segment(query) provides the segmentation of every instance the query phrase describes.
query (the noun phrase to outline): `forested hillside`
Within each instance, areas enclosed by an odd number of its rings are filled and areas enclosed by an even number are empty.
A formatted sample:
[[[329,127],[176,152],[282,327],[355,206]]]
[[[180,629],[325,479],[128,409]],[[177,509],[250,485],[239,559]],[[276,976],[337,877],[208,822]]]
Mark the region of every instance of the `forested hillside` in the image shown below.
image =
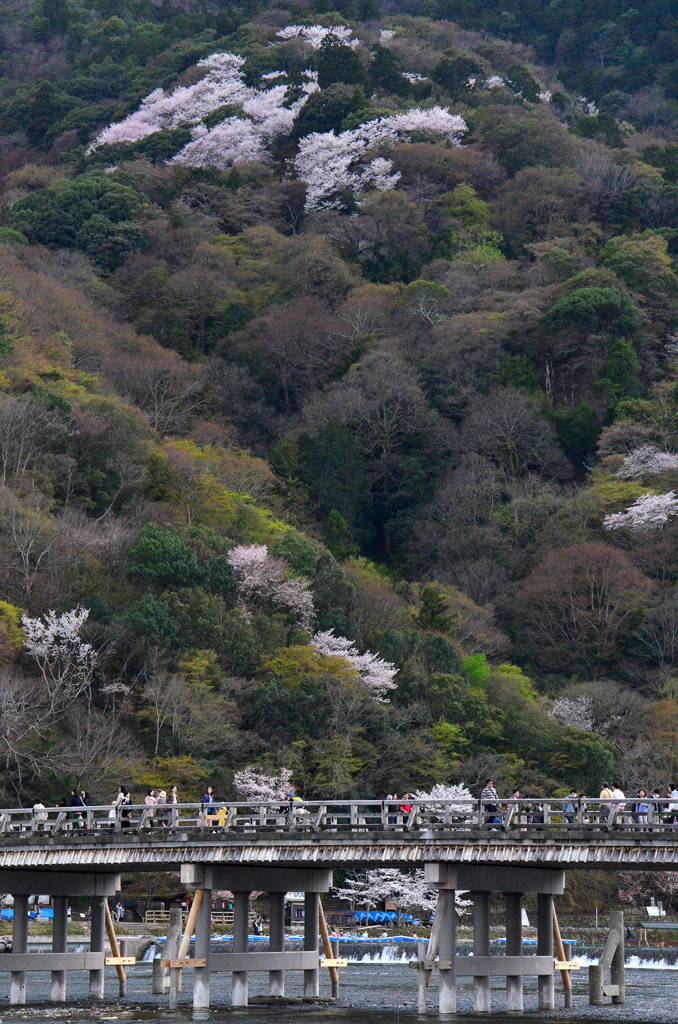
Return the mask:
[[[678,275],[678,145],[678,27],[668,5],[633,10],[623,4],[471,5],[462,0],[263,6],[112,0],[40,0],[5,5],[0,66],[0,730],[2,799],[58,801],[75,784],[108,801],[118,784],[179,786],[182,799],[195,799],[209,782],[221,797],[234,796],[233,773],[247,765],[291,769],[300,793],[374,796],[493,777],[500,787],[553,795],[574,787],[593,795],[614,771],[627,788],[665,786],[678,769]]]

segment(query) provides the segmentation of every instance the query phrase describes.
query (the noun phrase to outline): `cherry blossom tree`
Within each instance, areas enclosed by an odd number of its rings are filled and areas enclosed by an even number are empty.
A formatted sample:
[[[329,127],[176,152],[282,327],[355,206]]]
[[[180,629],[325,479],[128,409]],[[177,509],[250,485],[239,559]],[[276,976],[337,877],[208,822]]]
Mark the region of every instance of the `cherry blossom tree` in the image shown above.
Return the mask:
[[[626,480],[632,480],[637,479],[647,473],[659,474],[669,471],[678,470],[678,455],[663,451],[650,444],[639,447],[625,456],[623,464],[615,475]]]
[[[93,647],[82,639],[82,631],[90,611],[80,606],[59,616],[52,610],[44,616],[44,620],[23,615],[21,620],[24,637],[24,651],[37,665],[41,673],[46,690],[53,705],[67,700],[72,701],[89,689],[97,662],[97,657]]]
[[[377,161],[365,161],[368,152],[376,147],[407,139],[412,132],[444,139],[456,145],[467,129],[464,119],[437,106],[427,110],[414,109],[368,122],[354,129],[340,133],[313,133],[301,140],[295,163],[296,174],[307,184],[307,209],[336,208],[342,205],[341,191],[351,190],[358,195],[368,186],[384,190],[394,188],[400,174],[391,174],[391,162],[383,156]]]
[[[658,495],[648,492],[640,497],[624,512],[609,514],[603,520],[603,526],[608,530],[627,529],[634,533],[645,534],[651,533],[664,527],[672,517],[678,515],[678,497],[673,490],[664,494]]]
[[[228,559],[237,576],[240,601],[245,611],[262,601],[267,601],[284,608],[293,615],[304,628],[308,628],[315,613],[312,594],[306,579],[287,576],[283,561],[270,556],[266,545],[241,545],[230,550]]]
[[[623,902],[634,904],[648,903],[651,897],[657,898],[675,903],[678,898],[678,872],[634,872],[622,872],[621,877],[623,883],[618,892],[618,898]]]
[[[373,698],[380,701],[388,701],[386,694],[397,687],[394,678],[398,671],[396,666],[370,652],[359,653],[353,642],[343,637],[335,636],[333,629],[316,633],[313,638],[312,645],[320,654],[340,657],[348,661],[361,678]]]
[[[472,793],[464,784],[455,785],[437,784],[427,791],[418,791],[413,795],[416,801],[428,801],[424,806],[426,811],[442,816],[448,808],[455,813],[468,813],[471,802],[475,802]]]
[[[592,731],[594,726],[593,701],[589,695],[579,695],[574,697],[563,696],[555,699],[548,711],[548,716],[564,725],[574,727],[586,731]]]
[[[214,53],[198,62],[197,67],[206,69],[206,75],[194,85],[177,88],[167,95],[159,88],[150,93],[142,102],[138,110],[121,121],[115,123],[104,129],[90,146],[88,152],[102,145],[137,141],[159,130],[172,128],[198,121],[213,110],[224,105],[240,104],[255,95],[256,91],[246,86],[241,71],[246,59],[231,53]]]
[[[100,132],[88,151],[105,144],[136,142],[157,131],[190,125],[192,138],[170,162],[195,168],[214,166],[221,170],[238,163],[269,160],[268,147],[291,132],[295,116],[311,94],[319,89],[316,72],[308,69],[301,74],[301,95],[290,92],[291,81],[284,71],[269,72],[262,77],[263,90],[246,84],[243,73],[245,58],[229,53],[214,53],[197,63],[206,73],[193,85],[179,87],[166,94],[161,88],[153,91],[142,102],[138,110]],[[371,150],[408,138],[414,132],[456,144],[467,129],[463,119],[438,106],[425,110],[415,108],[375,120],[337,135],[332,132],[313,134],[301,140],[294,166],[295,175],[306,183],[308,209],[332,208],[342,205],[341,193],[350,190],[357,196],[366,190],[388,191],[395,186],[399,178],[387,156]],[[359,45],[348,28],[291,25],[277,33],[280,39],[302,38],[314,50],[329,36],[351,47]],[[243,116],[229,116],[209,128],[202,122],[206,115],[222,106],[240,106]],[[420,81],[419,75],[410,75],[411,81]]]
[[[427,886],[422,868],[409,871],[387,868],[379,868],[357,874],[347,879],[345,886],[334,890],[337,897],[365,907],[368,911],[379,903],[386,900],[392,902],[396,908],[399,920],[402,913],[414,910],[435,911],[439,894]],[[460,917],[471,904],[457,891],[455,898],[457,913]]]
[[[284,40],[295,38],[302,38],[313,50],[318,49],[328,36],[337,41],[354,49],[359,45],[359,40],[352,37],[352,29],[342,26],[333,26],[329,28],[320,25],[304,26],[294,24],[287,26],[276,33],[277,37]]]
[[[237,793],[247,801],[270,801],[285,800],[292,789],[292,770],[282,767],[277,774],[270,774],[260,767],[255,765],[249,765],[234,774],[233,781]]]

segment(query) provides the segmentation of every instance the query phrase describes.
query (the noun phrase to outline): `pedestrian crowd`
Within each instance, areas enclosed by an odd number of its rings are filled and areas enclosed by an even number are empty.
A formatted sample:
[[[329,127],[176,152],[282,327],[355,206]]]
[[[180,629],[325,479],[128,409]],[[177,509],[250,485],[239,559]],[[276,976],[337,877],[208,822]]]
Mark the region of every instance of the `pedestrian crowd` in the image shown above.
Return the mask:
[[[611,814],[616,823],[633,823],[642,832],[648,825],[667,824],[678,825],[678,784],[668,784],[665,797],[655,787],[650,798],[643,788],[638,789],[633,797],[627,797],[618,782],[602,782],[600,794],[595,803],[591,802],[592,798],[572,788],[567,796],[563,798],[560,808],[553,801],[527,794],[522,797],[518,789],[513,790],[511,798],[504,801],[508,815],[503,817],[501,800],[492,780],[488,778],[480,795],[485,824],[504,827],[510,823],[515,825],[526,824],[542,825],[545,821],[545,806],[548,802],[551,817],[559,812],[562,822],[569,824],[598,824],[605,827],[610,821]]]

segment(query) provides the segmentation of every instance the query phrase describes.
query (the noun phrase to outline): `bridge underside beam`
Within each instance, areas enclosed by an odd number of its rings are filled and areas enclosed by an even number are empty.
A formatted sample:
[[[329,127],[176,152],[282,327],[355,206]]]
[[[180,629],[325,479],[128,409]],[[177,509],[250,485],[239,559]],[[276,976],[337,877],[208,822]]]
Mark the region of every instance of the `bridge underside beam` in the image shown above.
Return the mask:
[[[121,888],[120,873],[85,873],[30,870],[8,870],[0,869],[0,891],[14,895],[46,895],[55,897],[70,896],[114,896]]]
[[[293,892],[328,892],[332,884],[332,869],[307,867],[293,868],[286,865],[278,865],[274,863],[269,865],[207,865],[191,863],[184,863],[181,867],[181,882],[189,887],[236,891]]]
[[[472,865],[436,862],[425,864],[425,880],[432,888],[490,892],[503,892],[563,894],[565,885],[565,872],[558,869],[534,868],[493,865]]]

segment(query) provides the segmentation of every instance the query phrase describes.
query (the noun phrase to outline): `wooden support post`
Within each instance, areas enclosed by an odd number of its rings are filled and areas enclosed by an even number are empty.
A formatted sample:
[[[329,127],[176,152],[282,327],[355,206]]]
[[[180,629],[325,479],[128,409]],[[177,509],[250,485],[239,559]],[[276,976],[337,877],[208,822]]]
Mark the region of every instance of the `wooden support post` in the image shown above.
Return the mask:
[[[569,960],[569,956],[566,957],[558,922],[556,910],[554,905],[553,910],[553,937],[557,959],[561,962]],[[560,972],[563,985],[564,999],[564,1008],[572,1008],[572,984],[570,972],[567,970],[561,970]]]
[[[315,892],[305,892],[304,949],[308,951],[313,950],[318,954],[319,940],[319,894]],[[319,997],[319,969],[304,970],[304,998],[311,999]]]
[[[178,958],[181,939],[182,915],[181,908],[171,908],[169,914],[169,920],[165,950],[168,957],[173,960]],[[181,976],[179,968],[175,967],[170,969],[169,1000],[169,1009],[176,1009]]]
[[[16,953],[27,953],[28,895],[15,895],[13,909],[13,941],[12,950]],[[23,1005],[26,1001],[26,971],[15,971],[10,974],[10,993],[9,1002],[13,1005]]]
[[[615,911],[610,914],[610,931],[598,963],[589,966],[589,1004],[594,1006],[603,1005],[604,994],[610,995],[614,1004],[625,1002],[624,955],[624,921],[623,912]],[[607,969],[611,967],[611,985],[605,986],[604,980]]]
[[[448,898],[448,890],[439,891],[433,924],[426,954],[426,961],[430,962],[434,961],[438,950],[440,935],[442,921],[445,915],[445,910]],[[426,986],[430,983],[431,971],[429,968],[426,972]]]
[[[67,953],[68,896],[54,896],[53,902],[52,947],[52,953]],[[66,1002],[66,971],[52,971],[50,983],[50,999],[54,1002]]]
[[[614,917],[615,925],[619,935],[619,939],[611,962],[611,986],[617,988],[617,992],[612,992],[611,1001],[613,1005],[623,1004],[625,1000],[625,940],[623,911],[613,911],[611,915],[611,924]]]
[[[125,938],[120,938],[118,941],[120,956],[123,958],[127,957],[128,945],[128,940]],[[119,978],[119,998],[122,998],[126,996],[126,972],[125,972],[121,981]]]
[[[338,961],[339,957],[339,942],[338,938],[334,938],[336,939],[331,939],[331,946],[333,954],[333,958]],[[332,997],[338,998],[339,985],[337,979],[336,994]],[[334,994],[334,984],[332,987],[332,991]],[[338,980],[338,974],[337,977]]]
[[[319,919],[319,929],[325,955],[326,959],[335,959],[330,942],[326,920],[321,899],[318,899]],[[338,994],[339,976],[337,966],[329,966],[328,969],[331,985],[332,998],[337,998]]]
[[[189,912],[184,933],[177,956],[178,959],[185,959],[188,952],[195,925],[196,918],[203,898],[203,889],[196,889],[194,895]],[[177,978],[177,991],[180,992],[182,983],[181,974],[181,968]]]
[[[91,896],[90,946],[90,951],[104,953],[105,945],[105,916],[104,903],[107,903],[107,896]],[[89,995],[91,999],[98,1001],[104,1001],[104,968],[89,971]]]
[[[111,949],[111,953],[113,957],[120,957],[121,955],[109,905],[108,899],[104,899],[105,927]],[[126,988],[126,974],[124,965],[119,964],[115,966],[119,984],[119,994],[124,996]]]
[[[553,958],[553,895],[540,893],[537,896],[537,955],[547,955]],[[538,1008],[542,1010],[550,1010],[555,1008],[554,976],[552,972],[549,976],[538,976]]]
[[[162,953],[164,949],[164,944],[152,961],[152,994],[157,995],[164,995],[166,990],[166,970],[163,966],[162,961]]]

